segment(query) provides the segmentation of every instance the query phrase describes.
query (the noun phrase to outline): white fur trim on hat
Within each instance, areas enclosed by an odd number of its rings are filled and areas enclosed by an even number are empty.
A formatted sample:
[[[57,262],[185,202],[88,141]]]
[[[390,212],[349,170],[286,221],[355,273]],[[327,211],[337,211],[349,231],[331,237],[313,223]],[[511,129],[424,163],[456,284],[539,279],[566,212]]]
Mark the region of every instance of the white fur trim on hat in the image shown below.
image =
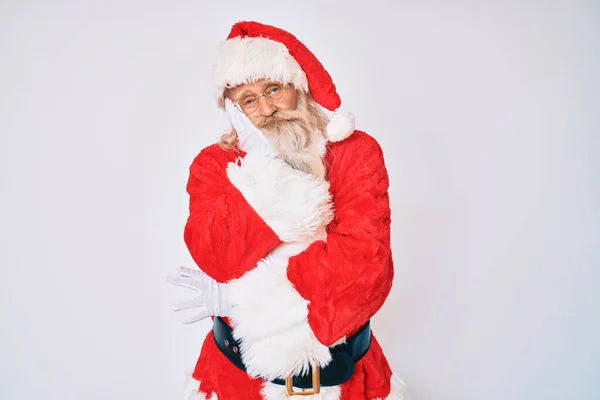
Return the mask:
[[[346,112],[342,113],[335,113],[332,117],[330,121],[327,126],[327,137],[330,142],[336,142],[344,140],[348,137],[354,132],[355,128],[355,120],[353,114]]]
[[[308,81],[305,73],[294,57],[292,57],[284,44],[273,40],[261,37],[237,37],[225,41],[220,48],[214,75],[214,81],[217,99],[221,99],[224,89],[252,82],[262,79],[271,79],[286,84],[291,83],[298,89],[308,92]]]

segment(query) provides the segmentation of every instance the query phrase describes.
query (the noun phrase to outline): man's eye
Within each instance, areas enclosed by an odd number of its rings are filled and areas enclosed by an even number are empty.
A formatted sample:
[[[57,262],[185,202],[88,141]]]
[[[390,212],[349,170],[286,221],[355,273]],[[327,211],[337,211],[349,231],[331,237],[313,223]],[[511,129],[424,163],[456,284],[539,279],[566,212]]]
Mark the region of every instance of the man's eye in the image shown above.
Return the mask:
[[[254,100],[253,98],[248,98],[243,101],[243,105],[249,105],[253,104]]]
[[[270,91],[271,93],[275,93],[279,92],[280,88],[276,86],[274,87],[272,87]]]

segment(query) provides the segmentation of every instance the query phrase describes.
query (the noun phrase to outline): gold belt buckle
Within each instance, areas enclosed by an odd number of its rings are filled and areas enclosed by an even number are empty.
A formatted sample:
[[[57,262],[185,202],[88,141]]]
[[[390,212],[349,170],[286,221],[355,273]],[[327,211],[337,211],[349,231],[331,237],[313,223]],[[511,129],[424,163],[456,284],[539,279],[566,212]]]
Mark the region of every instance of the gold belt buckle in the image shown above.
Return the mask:
[[[290,376],[285,379],[286,389],[286,397],[297,396],[305,396],[319,394],[320,392],[320,369],[319,365],[315,365],[313,369],[312,378],[312,388],[307,390],[302,389],[299,391],[295,392],[293,386],[293,378]]]

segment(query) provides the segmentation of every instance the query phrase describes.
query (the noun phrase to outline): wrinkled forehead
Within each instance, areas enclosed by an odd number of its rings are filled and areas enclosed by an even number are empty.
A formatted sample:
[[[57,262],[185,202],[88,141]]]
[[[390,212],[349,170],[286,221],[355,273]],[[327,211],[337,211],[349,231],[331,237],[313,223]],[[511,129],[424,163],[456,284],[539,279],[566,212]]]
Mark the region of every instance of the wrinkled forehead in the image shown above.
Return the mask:
[[[238,85],[234,87],[226,89],[225,95],[231,99],[239,97],[244,95],[253,93],[257,94],[263,93],[270,86],[275,84],[284,86],[282,83],[274,80],[265,79],[261,79],[254,82]]]

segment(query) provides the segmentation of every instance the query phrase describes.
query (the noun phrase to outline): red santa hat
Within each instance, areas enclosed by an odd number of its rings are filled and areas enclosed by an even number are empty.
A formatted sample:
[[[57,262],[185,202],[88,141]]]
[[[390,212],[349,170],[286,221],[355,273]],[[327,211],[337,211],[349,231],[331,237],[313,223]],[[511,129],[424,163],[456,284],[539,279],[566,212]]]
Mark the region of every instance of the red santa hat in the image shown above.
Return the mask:
[[[215,71],[215,83],[218,99],[222,98],[225,89],[263,79],[269,79],[287,84],[292,84],[296,89],[309,92],[316,103],[328,110],[334,111],[342,104],[331,77],[313,53],[293,35],[279,28],[254,22],[245,21],[234,24],[227,39],[221,46]],[[335,113],[327,127],[327,136],[330,141],[340,141],[351,135],[354,130],[354,116],[349,113]]]

